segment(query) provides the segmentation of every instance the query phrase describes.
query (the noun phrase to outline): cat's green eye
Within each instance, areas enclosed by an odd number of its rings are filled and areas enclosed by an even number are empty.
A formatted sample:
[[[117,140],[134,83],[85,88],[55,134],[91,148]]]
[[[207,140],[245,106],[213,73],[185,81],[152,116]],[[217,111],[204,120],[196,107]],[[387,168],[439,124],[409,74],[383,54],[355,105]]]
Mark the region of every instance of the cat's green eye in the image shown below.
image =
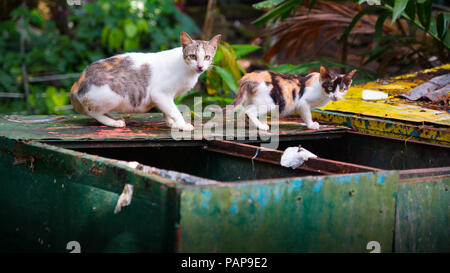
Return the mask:
[[[192,54],[188,56],[190,57],[188,58],[192,59],[196,59],[197,58],[196,55]]]
[[[210,58],[209,54],[208,56],[207,54],[204,59],[207,60],[211,59]]]
[[[328,86],[328,91],[332,91],[333,89],[334,88],[330,86],[329,88]]]

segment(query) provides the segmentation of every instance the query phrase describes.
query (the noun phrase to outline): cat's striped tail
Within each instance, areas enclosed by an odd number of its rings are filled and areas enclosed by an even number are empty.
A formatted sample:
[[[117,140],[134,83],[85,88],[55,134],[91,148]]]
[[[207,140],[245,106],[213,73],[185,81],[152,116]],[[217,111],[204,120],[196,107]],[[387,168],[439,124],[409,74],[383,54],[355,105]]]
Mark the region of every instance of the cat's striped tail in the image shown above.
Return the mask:
[[[238,90],[235,99],[231,105],[232,105],[231,110],[241,105],[247,100],[248,92],[254,92],[253,87],[254,89],[254,84],[251,82],[245,80],[245,76],[240,80]],[[222,113],[226,113],[227,109],[226,107],[222,109]]]
[[[73,85],[71,88],[70,97],[70,101],[74,109],[75,110],[80,113],[83,114],[87,113],[86,112],[83,106],[79,100],[78,97],[77,93],[78,93],[81,87],[81,83],[84,79],[85,75],[85,73],[83,72],[80,77]]]

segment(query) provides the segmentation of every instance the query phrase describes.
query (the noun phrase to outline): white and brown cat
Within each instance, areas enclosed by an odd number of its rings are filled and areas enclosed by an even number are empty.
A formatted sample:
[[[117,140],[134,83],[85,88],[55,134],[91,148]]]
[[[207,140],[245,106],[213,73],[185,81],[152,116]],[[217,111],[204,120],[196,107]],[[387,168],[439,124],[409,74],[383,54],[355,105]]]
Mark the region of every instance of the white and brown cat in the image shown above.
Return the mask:
[[[146,112],[156,105],[163,112],[165,120],[170,127],[186,130],[193,130],[192,124],[186,122],[174,102],[174,98],[193,88],[197,81],[200,74],[209,68],[212,62],[221,36],[216,34],[210,41],[194,40],[187,34],[182,31],[180,38],[182,47],[155,53],[125,53],[97,61],[87,66],[79,78],[72,87],[70,96],[72,105],[77,112],[90,116],[105,125],[115,127],[122,127],[126,126],[124,119],[115,119],[107,113],[113,112],[122,113],[131,113]]]
[[[320,73],[314,72],[303,77],[298,75],[286,74],[268,71],[257,71],[247,74],[241,78],[237,94],[232,106],[236,107],[245,103],[247,104],[245,112],[251,122],[262,130],[268,130],[269,126],[258,119],[258,117],[269,112],[278,104],[280,116],[285,116],[293,113],[298,112],[309,129],[319,129],[319,124],[312,121],[311,110],[318,107],[323,107],[331,101],[336,101],[342,99],[351,85],[356,72],[355,69],[346,74],[337,74],[330,71],[324,66],[320,66]],[[217,124],[214,119],[206,124],[206,127],[213,127]]]

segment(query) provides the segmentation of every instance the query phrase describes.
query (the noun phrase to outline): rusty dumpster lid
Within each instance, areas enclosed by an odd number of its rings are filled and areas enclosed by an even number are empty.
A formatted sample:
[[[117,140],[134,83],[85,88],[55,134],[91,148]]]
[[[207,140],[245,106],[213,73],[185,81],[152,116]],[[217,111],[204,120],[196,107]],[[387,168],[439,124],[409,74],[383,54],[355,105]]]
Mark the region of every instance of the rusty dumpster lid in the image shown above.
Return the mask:
[[[433,104],[423,100],[414,100],[408,99],[409,92],[420,85],[425,83],[439,76],[442,76],[450,73],[450,63],[442,66],[417,72],[412,74],[395,77],[387,79],[383,79],[359,85],[355,85],[350,88],[347,93],[344,100],[332,102],[320,109],[330,111],[350,113],[409,122],[422,123],[424,122],[442,127],[446,127],[450,126],[450,118],[448,94],[450,90],[445,90],[449,85],[441,87],[441,93],[447,91],[445,99]],[[366,101],[362,100],[362,94],[363,90],[373,90],[387,93],[389,96],[386,100],[370,101]]]
[[[96,141],[175,141],[171,135],[171,128],[167,126],[161,113],[147,113],[145,114],[133,114],[124,116],[127,126],[123,128],[115,128],[102,125],[92,118],[84,115],[62,115],[54,116],[40,115],[28,116],[12,115],[0,117],[0,135],[8,138],[20,140],[31,140],[47,142],[56,142],[60,141],[71,142]],[[279,120],[279,137],[294,137],[300,135],[315,135],[337,133],[341,133],[349,129],[343,126],[324,125],[318,130],[311,130],[300,124],[301,120],[299,117],[290,117]],[[192,140],[196,134],[202,136],[202,129],[196,127],[192,134]],[[225,129],[222,135],[210,135],[225,139]],[[208,135],[203,134],[203,139]]]

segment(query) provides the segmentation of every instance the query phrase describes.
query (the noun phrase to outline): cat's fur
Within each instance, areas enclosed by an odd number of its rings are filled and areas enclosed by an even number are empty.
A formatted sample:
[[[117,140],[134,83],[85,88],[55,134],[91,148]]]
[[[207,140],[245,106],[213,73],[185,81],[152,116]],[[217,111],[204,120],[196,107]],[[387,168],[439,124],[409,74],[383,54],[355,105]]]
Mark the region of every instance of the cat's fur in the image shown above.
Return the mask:
[[[220,39],[220,35],[214,36],[210,41],[192,40],[188,34],[182,32],[180,38],[182,47],[155,53],[125,53],[95,62],[87,67],[72,87],[70,96],[72,105],[77,112],[93,117],[104,125],[115,127],[122,127],[126,126],[124,119],[115,119],[107,113],[113,112],[124,113],[146,112],[156,105],[163,113],[168,126],[190,131],[194,128],[190,123],[186,123],[182,115],[174,103],[174,98],[193,88],[197,81],[200,74],[209,68],[212,62]]]
[[[247,102],[248,106],[245,113],[249,118],[252,123],[262,130],[268,130],[269,126],[258,119],[258,116],[263,115],[271,111],[277,104],[279,107],[280,115],[285,116],[295,112],[299,113],[309,129],[319,129],[319,124],[312,121],[311,110],[318,107],[322,107],[329,103],[331,100],[336,101],[343,98],[351,84],[357,70],[353,70],[346,74],[336,74],[328,70],[325,66],[320,66],[320,73],[314,72],[303,77],[295,75],[279,73],[268,71],[258,71],[246,74],[240,81],[237,95],[232,105],[235,107]],[[258,107],[262,105],[267,107]]]

